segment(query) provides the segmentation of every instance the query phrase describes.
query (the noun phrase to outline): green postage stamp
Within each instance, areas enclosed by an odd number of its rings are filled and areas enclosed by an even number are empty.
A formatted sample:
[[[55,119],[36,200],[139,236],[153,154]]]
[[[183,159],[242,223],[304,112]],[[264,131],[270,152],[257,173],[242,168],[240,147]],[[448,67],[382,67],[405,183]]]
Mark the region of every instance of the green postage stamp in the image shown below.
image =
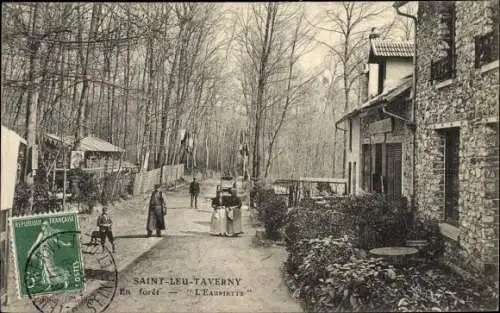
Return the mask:
[[[84,274],[80,243],[78,216],[76,212],[64,212],[62,213],[54,213],[14,217],[10,218],[11,238],[17,278],[18,293],[19,297],[71,292],[84,291]]]

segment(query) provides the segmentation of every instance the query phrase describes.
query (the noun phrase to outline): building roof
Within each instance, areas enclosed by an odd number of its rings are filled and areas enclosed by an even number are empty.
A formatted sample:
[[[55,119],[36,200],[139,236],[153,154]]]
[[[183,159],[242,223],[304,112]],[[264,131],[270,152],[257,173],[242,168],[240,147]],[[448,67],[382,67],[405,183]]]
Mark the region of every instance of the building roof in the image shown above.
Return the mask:
[[[26,145],[27,143],[25,139],[14,131],[3,125],[1,125],[1,130],[2,138],[10,136],[17,138],[18,141]],[[3,140],[2,141],[3,143]]]
[[[399,97],[405,92],[411,89],[412,85],[412,75],[410,75],[401,79],[401,83],[390,89],[385,90],[380,94],[370,99],[361,105],[361,107],[357,108],[346,114],[342,118],[337,121],[337,124],[356,115],[361,112],[378,105],[386,103],[390,103]]]
[[[80,150],[85,151],[110,152],[124,152],[125,150],[110,143],[97,137],[91,135],[81,139],[80,144]],[[73,146],[75,138],[74,136],[63,136],[61,141],[61,138],[53,134],[46,134],[49,140],[61,142],[62,141],[65,146]]]
[[[414,45],[412,41],[397,41],[391,40],[371,39],[371,49],[370,56],[377,57],[413,57],[413,50]]]

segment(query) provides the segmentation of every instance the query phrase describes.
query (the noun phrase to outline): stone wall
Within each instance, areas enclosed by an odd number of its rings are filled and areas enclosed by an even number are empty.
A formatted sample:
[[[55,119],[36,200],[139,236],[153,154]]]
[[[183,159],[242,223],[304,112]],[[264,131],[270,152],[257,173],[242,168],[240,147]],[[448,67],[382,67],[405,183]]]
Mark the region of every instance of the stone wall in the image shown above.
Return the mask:
[[[452,260],[460,266],[473,270],[488,271],[498,265],[498,114],[499,80],[498,66],[489,72],[476,67],[474,63],[475,53],[474,36],[483,34],[485,26],[485,11],[489,1],[472,1],[456,2],[456,77],[444,83],[432,84],[430,77],[430,69],[431,61],[437,59],[438,2],[419,2],[417,33],[417,48],[418,62],[416,131],[417,145],[416,171],[417,175],[416,192],[418,213],[442,221],[444,217],[444,145],[440,130],[449,127],[460,127],[459,176],[459,203],[458,240],[451,239],[447,242],[445,258]]]

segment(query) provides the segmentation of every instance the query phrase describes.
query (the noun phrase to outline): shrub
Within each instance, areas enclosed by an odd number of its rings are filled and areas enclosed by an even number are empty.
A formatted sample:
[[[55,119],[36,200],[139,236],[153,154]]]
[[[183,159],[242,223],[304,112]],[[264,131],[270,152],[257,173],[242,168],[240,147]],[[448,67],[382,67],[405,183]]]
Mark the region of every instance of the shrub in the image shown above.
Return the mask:
[[[357,249],[349,237],[336,239],[330,236],[319,239],[304,239],[296,243],[286,262],[287,269],[295,281],[300,296],[305,302],[307,311],[320,312],[387,311],[458,311],[494,309],[498,299],[498,293],[494,288],[483,286],[478,286],[448,271],[444,268],[428,263],[416,267],[404,268],[397,268],[378,258],[368,258],[364,255],[362,250]]]
[[[29,187],[23,182],[21,181],[16,184],[15,188],[13,206],[12,214],[13,216],[17,216],[22,215],[28,213],[29,205],[29,194],[30,190]]]
[[[14,216],[32,213],[42,213],[58,210],[58,204],[49,197],[49,184],[47,180],[47,171],[42,167],[37,171],[37,175],[34,176],[33,187],[33,205],[30,213],[30,205],[29,201],[30,193],[30,187],[24,182],[20,181],[16,184],[15,189],[13,207],[13,214]]]
[[[273,195],[264,200],[260,203],[260,207],[259,211],[262,216],[262,220],[264,224],[267,239],[276,240],[281,238],[279,230],[284,224],[287,211],[287,207],[285,201]]]
[[[80,178],[79,182],[80,196],[77,201],[87,204],[91,211],[93,207],[94,207],[98,200],[98,196],[99,192],[97,180],[93,174],[84,171],[78,170],[78,174]]]
[[[360,247],[367,249],[391,245],[399,245],[404,243],[408,228],[408,215],[405,200],[404,198],[396,201],[388,200],[384,195],[378,194],[370,194],[368,195],[347,197],[339,203],[339,209],[343,210],[348,214],[356,221]]]
[[[393,268],[380,259],[363,259],[361,251],[352,245],[352,238],[346,237],[338,239],[328,236],[321,239],[314,239],[302,240],[296,245],[297,253],[287,259],[287,268],[297,282],[300,296],[304,299],[310,311],[319,312],[329,312],[333,310],[340,310],[347,311],[358,310],[362,304],[372,297],[371,292],[378,276],[384,281],[387,275],[394,273]]]
[[[337,237],[347,235],[357,238],[357,245],[362,248],[367,249],[390,245],[398,245],[404,242],[407,230],[407,215],[405,206],[399,206],[379,195],[367,195],[361,196],[340,197],[330,200],[325,204],[318,205],[311,199],[303,200],[299,207],[290,212],[287,219],[286,234],[288,239],[292,242],[304,238],[311,238],[329,236]]]
[[[326,208],[321,208],[317,205],[314,207],[298,207],[289,212],[286,219],[285,233],[287,242],[292,244],[302,239],[319,238],[330,236],[337,238],[346,235],[353,236],[355,235],[353,221],[349,216],[342,212]]]
[[[256,184],[251,192],[250,196],[257,212],[257,219],[264,224],[267,239],[278,240],[281,236],[279,230],[285,223],[287,208],[285,201],[274,193],[274,189],[265,188],[262,184]]]
[[[386,245],[398,244],[413,235],[406,230],[413,229],[414,239],[427,239],[430,245],[424,250],[429,258],[434,258],[442,252],[443,240],[437,223],[432,221],[424,221],[420,230],[411,227],[405,205],[399,205],[378,195],[340,198],[319,206],[311,201],[305,201],[287,215],[285,232],[287,241],[288,256],[285,268],[293,279],[299,295],[305,302],[307,311],[321,312],[342,311],[458,311],[494,309],[498,299],[498,287],[478,286],[431,263],[425,263],[416,267],[394,267],[381,259],[367,258],[364,249]]]

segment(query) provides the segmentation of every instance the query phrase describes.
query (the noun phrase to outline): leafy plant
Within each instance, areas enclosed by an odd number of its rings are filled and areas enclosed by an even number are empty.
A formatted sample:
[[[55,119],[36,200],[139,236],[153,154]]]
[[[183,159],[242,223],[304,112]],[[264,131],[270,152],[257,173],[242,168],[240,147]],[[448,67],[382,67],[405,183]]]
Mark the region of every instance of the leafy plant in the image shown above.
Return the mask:
[[[280,239],[281,235],[279,230],[285,223],[285,221],[287,210],[286,202],[281,199],[275,195],[273,190],[261,189],[258,198],[258,202],[259,204],[258,209],[258,213],[259,219],[263,222],[265,229],[267,238],[272,240],[276,240]]]
[[[73,179],[78,179],[78,192],[75,194],[77,195],[73,200],[86,204],[92,209],[98,201],[99,197],[98,198],[99,192],[98,183],[95,175],[89,172],[84,171],[80,169],[75,169],[72,174]]]
[[[24,215],[22,214],[28,213],[29,203],[29,194],[30,190],[27,185],[27,184],[21,181],[20,181],[16,184],[15,188],[13,206],[12,215],[15,216]]]
[[[292,278],[295,291],[305,302],[307,311],[319,312],[346,311],[444,311],[493,310],[498,307],[498,286],[479,286],[433,263],[424,263],[414,267],[393,267],[381,259],[368,258],[364,248],[386,245],[397,244],[413,236],[427,240],[429,244],[424,251],[430,261],[441,254],[444,242],[437,223],[430,220],[423,220],[418,227],[412,228],[404,203],[399,205],[378,195],[369,195],[358,197],[348,197],[333,200],[321,205],[310,201],[304,201],[287,215],[285,232],[287,241],[288,257],[286,263],[287,276]],[[406,229],[411,229],[414,233],[409,233]]]
[[[292,241],[303,238],[312,238],[318,236],[332,236],[336,237],[346,235],[355,236],[359,247],[367,249],[391,245],[398,245],[403,243],[407,233],[407,218],[406,207],[388,200],[382,195],[366,195],[345,197],[328,200],[326,204],[317,204],[311,200],[305,200],[301,202],[300,206],[290,213],[287,219],[286,235]]]
[[[45,168],[40,167],[35,176],[32,187],[30,187],[24,182],[20,181],[16,184],[15,189],[13,207],[13,216],[33,213],[42,213],[58,210],[58,203],[51,198],[49,194],[49,185]],[[31,188],[33,188],[33,204],[31,210],[29,200],[31,193]]]
[[[299,295],[304,301],[308,311],[318,312],[389,311],[463,311],[496,309],[498,298],[498,290],[490,286],[479,286],[435,264],[424,263],[414,267],[394,267],[380,258],[368,258],[352,243],[353,238],[346,237],[337,239],[330,237],[324,237],[320,239],[304,239],[294,245],[295,249],[290,253],[286,263],[288,272]]]

